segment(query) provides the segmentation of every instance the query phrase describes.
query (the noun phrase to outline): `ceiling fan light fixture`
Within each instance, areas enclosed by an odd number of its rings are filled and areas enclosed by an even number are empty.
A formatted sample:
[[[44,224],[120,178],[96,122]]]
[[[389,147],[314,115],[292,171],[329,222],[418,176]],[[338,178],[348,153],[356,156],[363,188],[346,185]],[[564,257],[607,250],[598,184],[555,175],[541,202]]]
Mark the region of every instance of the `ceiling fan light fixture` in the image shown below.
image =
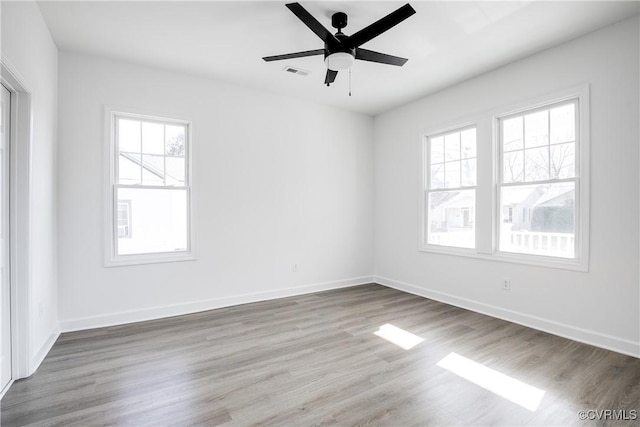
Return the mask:
[[[337,52],[326,56],[325,61],[326,66],[329,70],[338,71],[350,69],[353,64],[355,60],[355,57],[349,53],[343,52]]]

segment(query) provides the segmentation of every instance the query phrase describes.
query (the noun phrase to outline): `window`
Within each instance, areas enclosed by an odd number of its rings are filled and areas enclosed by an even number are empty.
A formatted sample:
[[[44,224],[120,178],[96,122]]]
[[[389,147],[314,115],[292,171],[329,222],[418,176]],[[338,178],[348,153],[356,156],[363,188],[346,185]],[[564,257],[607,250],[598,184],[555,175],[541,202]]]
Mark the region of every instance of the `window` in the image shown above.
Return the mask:
[[[588,271],[589,241],[589,89],[587,85],[559,92],[553,97],[547,97],[514,105],[508,111],[493,109],[468,117],[457,124],[452,123],[421,134],[422,166],[420,196],[419,250],[498,261],[582,271]]]
[[[503,215],[498,232],[499,251],[506,252],[574,259],[576,255],[577,189],[579,185],[578,169],[576,159],[578,144],[577,119],[578,115],[578,100],[569,100],[498,119],[501,173],[498,184],[500,211]],[[521,215],[512,215],[515,209]]]
[[[190,124],[184,121],[110,111],[111,132],[110,199],[111,212],[108,265],[132,264],[192,259],[191,217],[190,140]]]
[[[131,200],[119,200],[117,206],[117,216],[118,238],[126,238],[131,237]]]
[[[427,137],[425,142],[427,158],[425,172],[425,181],[424,202],[427,207],[426,211],[424,244],[431,245],[464,248],[475,248],[476,171],[477,156],[476,151],[476,127],[468,127]]]

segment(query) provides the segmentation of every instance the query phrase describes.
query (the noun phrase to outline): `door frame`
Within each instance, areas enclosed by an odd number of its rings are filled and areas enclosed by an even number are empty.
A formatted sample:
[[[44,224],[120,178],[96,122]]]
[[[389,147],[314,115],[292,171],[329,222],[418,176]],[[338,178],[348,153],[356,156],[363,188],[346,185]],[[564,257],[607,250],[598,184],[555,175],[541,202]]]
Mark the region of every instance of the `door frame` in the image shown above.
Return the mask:
[[[0,113],[0,120],[4,128],[2,138],[3,154],[1,158],[0,177],[0,195],[2,211],[0,215],[0,226],[3,237],[0,263],[4,266],[0,280],[0,292],[1,296],[0,315],[1,319],[0,330],[3,354],[0,377],[2,377],[0,384],[0,398],[9,389],[14,380],[13,367],[14,359],[12,330],[12,316],[11,255],[11,234],[10,230],[11,222],[10,186],[11,182],[10,176],[12,122],[12,92],[0,83],[0,89],[2,93],[2,109]],[[5,372],[5,361],[9,361],[8,372]],[[5,340],[8,340],[8,348],[5,348]],[[5,90],[7,94],[5,105]],[[4,336],[6,330],[9,336]],[[8,319],[8,326],[4,323]],[[8,373],[8,378],[4,375]],[[6,357],[3,356],[6,351]]]
[[[32,99],[30,87],[11,64],[4,58],[0,58],[0,81],[11,93],[10,173],[9,203],[10,207],[10,277],[12,377],[4,392],[8,390],[12,382],[20,378],[25,378],[32,374],[29,357],[30,333],[29,335],[31,267],[30,241],[31,221],[30,195],[31,191]]]

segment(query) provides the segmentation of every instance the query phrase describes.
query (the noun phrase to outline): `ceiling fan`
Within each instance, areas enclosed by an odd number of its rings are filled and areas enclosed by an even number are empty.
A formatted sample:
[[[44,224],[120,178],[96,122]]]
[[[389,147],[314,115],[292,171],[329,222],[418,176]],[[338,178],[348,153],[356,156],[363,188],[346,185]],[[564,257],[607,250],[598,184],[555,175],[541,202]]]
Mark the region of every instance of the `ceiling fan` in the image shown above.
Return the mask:
[[[324,54],[327,69],[325,84],[328,86],[335,81],[338,71],[350,69],[356,59],[367,61],[399,66],[404,65],[408,59],[377,52],[361,48],[360,46],[383,33],[413,15],[415,11],[410,5],[406,4],[393,12],[350,36],[345,35],[341,30],[347,26],[347,15],[342,12],[332,14],[332,26],[338,30],[336,34],[332,34],[305,9],[298,3],[290,3],[285,5],[310,29],[324,42],[324,49],[318,49],[287,54],[263,57],[266,62]]]

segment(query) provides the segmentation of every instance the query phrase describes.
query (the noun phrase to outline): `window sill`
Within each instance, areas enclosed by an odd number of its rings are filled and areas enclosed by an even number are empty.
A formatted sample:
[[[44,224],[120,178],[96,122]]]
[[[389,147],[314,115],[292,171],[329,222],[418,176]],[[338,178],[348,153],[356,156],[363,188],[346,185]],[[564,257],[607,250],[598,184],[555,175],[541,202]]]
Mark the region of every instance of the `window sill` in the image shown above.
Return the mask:
[[[163,263],[193,261],[197,259],[194,253],[188,252],[181,252],[177,253],[168,253],[146,254],[127,255],[115,256],[105,259],[104,267],[113,267]]]
[[[500,252],[488,253],[480,253],[475,249],[471,249],[430,245],[424,245],[418,248],[420,252],[459,256],[497,262],[502,262],[529,265],[533,266],[585,272],[589,271],[588,262],[574,259],[551,258],[542,256]]]

